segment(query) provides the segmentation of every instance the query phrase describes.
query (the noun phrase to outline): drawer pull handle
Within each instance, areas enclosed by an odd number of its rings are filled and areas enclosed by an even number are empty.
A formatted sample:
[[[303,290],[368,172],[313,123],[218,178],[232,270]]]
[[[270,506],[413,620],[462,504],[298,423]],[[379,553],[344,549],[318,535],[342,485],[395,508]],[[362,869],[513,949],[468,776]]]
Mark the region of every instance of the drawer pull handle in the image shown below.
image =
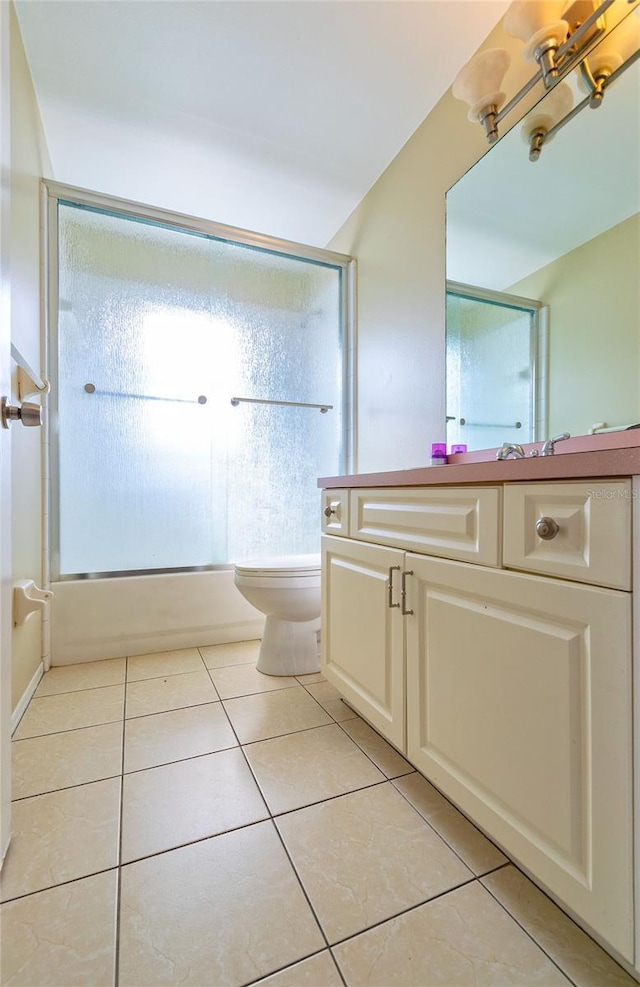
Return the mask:
[[[337,511],[335,507],[327,505],[324,509],[324,514],[326,518],[329,518],[333,515],[337,515]]]
[[[406,577],[412,575],[413,575],[413,570],[406,570],[402,572],[401,591],[401,599],[402,605],[401,612],[403,616],[409,615],[413,615],[414,613],[413,609],[406,609]]]
[[[388,608],[400,608],[400,602],[393,603],[393,570],[398,570],[399,571],[401,567],[398,565],[389,567],[388,581],[387,585],[388,591]]]
[[[553,518],[546,516],[542,516],[536,523],[536,532],[541,539],[548,540],[555,538],[559,530],[559,526]]]

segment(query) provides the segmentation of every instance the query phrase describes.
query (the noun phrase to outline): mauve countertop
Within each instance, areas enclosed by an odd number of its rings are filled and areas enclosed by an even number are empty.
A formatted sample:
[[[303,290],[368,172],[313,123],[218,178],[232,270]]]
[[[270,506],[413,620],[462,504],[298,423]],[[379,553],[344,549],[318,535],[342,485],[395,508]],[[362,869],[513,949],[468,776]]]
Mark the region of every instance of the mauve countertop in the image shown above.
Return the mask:
[[[541,449],[542,443],[523,444],[527,458],[498,461],[494,458],[497,450],[485,450],[450,456],[446,466],[424,466],[411,469],[318,478],[318,486],[324,488],[383,487],[497,483],[510,481],[553,480],[604,477],[619,477],[640,474],[640,428],[632,430],[576,437],[556,443],[554,456],[529,458],[530,449]]]

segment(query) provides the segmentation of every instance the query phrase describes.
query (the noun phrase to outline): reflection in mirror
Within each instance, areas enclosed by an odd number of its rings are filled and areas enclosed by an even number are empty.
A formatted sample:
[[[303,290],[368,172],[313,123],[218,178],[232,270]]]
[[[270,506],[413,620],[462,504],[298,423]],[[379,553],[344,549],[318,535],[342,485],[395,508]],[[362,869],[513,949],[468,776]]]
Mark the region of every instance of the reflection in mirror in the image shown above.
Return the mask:
[[[537,383],[538,413],[531,438],[542,440],[550,434],[567,430],[574,435],[608,427],[622,427],[640,421],[640,60],[636,62],[607,89],[601,108],[582,110],[545,145],[537,161],[529,162],[530,120],[544,112],[547,96],[507,134],[447,193],[447,277],[464,295],[463,285],[527,299],[549,308],[548,376],[540,355],[529,363],[528,399],[535,405]],[[447,397],[448,435],[474,449],[501,443],[503,434],[490,437],[458,421],[464,414],[454,366],[459,366],[460,325],[455,322],[456,306],[447,304]],[[491,330],[484,317],[468,319],[464,331],[495,337],[494,356],[468,371],[466,385],[474,390],[475,411],[484,396],[503,391],[504,317]],[[565,80],[573,90],[575,104],[584,98],[577,70]],[[504,422],[521,420],[515,406]]]
[[[504,293],[487,290],[482,291],[448,281],[446,301],[447,329],[447,440],[449,445],[464,443],[469,448],[485,448],[508,441],[521,443],[534,441],[544,422],[544,400],[537,390],[534,382],[543,378],[536,371],[540,357],[538,349],[544,326],[544,309],[538,302]],[[491,378],[491,389],[476,387],[476,381]]]

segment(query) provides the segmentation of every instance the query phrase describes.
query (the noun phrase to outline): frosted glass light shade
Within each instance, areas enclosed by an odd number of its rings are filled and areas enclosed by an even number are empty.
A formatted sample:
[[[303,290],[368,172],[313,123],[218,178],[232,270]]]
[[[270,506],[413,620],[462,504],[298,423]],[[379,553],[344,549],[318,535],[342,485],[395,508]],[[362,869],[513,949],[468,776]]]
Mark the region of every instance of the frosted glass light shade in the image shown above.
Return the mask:
[[[540,112],[533,111],[526,119],[523,125],[521,133],[527,145],[533,135],[541,132],[546,134],[572,110],[574,99],[572,91],[567,83],[562,82],[556,85],[543,100]]]
[[[567,38],[570,25],[560,17],[570,4],[566,0],[514,0],[505,16],[504,27],[507,34],[518,38],[526,44],[522,56],[527,60],[535,60],[535,51],[542,44],[548,43],[557,48],[561,46]]]
[[[586,60],[594,78],[601,76],[608,76],[617,69],[640,48],[640,8],[636,7],[609,35],[604,38]]]
[[[469,120],[475,122],[482,118],[482,111],[492,105],[498,109],[505,101],[505,93],[499,90],[511,60],[509,55],[504,49],[486,49],[476,55],[461,69],[453,83],[452,90],[454,97],[468,103],[470,107],[468,115]]]

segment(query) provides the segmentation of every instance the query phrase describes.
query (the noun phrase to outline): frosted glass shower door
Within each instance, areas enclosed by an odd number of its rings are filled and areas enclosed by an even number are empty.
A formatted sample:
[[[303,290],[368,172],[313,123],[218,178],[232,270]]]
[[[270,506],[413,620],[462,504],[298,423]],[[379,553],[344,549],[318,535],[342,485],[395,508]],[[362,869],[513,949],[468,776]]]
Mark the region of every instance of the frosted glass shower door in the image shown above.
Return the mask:
[[[471,297],[448,290],[446,298],[447,438],[449,443],[465,443],[470,450],[502,445],[505,440],[520,443],[534,441],[535,430],[537,310],[524,308],[488,298]]]
[[[343,387],[340,268],[61,201],[58,208],[58,269],[57,396],[54,504],[57,526],[58,575],[106,574],[226,565],[246,556],[317,551],[319,534],[317,476],[342,469]],[[237,396],[259,400],[296,402],[293,407],[268,403],[230,403]],[[299,405],[316,402],[334,406],[326,415]]]

